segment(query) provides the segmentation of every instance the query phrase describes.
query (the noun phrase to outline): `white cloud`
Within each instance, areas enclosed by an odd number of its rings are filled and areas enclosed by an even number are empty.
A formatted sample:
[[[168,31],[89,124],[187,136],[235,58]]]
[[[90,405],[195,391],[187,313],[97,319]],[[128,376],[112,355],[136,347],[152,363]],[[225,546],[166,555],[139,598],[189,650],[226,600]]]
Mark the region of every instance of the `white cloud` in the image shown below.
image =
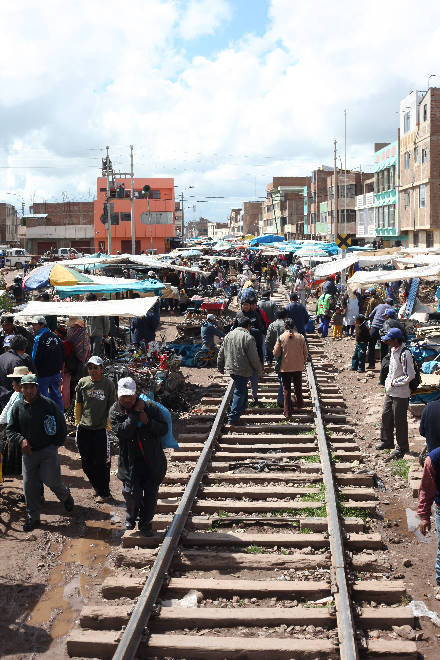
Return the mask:
[[[264,194],[265,185],[273,175],[308,174],[315,165],[332,162],[332,141],[337,137],[342,148],[344,107],[348,110],[349,166],[372,164],[372,142],[396,138],[398,101],[412,89],[425,87],[428,74],[439,71],[440,4],[428,3],[423,14],[414,13],[408,0],[357,4],[344,0],[332,4],[317,0],[312,5],[293,0],[271,0],[269,19],[263,36],[248,36],[244,23],[242,37],[215,53],[203,52],[190,59],[185,50],[191,39],[216,34],[216,29],[234,19],[230,4],[222,0],[133,0],[127,13],[116,0],[81,0],[68,4],[50,0],[37,6],[33,0],[17,0],[2,9],[3,51],[13,54],[0,62],[2,140],[0,144],[0,164],[13,166],[0,186],[0,194],[16,190],[30,199],[59,199],[64,191],[71,199],[88,198],[89,189],[94,190],[104,147],[109,143],[114,163],[124,169],[128,166],[128,144],[134,144],[136,175],[171,175],[179,185],[196,185],[197,199],[205,195],[232,196],[215,204],[202,204],[196,212],[220,221],[238,201]],[[42,164],[52,169],[19,169]],[[430,81],[440,85],[440,77]]]
[[[222,22],[230,20],[232,13],[229,3],[224,0],[190,0],[188,5],[179,22],[179,36],[186,40],[193,39],[200,36],[213,34]]]

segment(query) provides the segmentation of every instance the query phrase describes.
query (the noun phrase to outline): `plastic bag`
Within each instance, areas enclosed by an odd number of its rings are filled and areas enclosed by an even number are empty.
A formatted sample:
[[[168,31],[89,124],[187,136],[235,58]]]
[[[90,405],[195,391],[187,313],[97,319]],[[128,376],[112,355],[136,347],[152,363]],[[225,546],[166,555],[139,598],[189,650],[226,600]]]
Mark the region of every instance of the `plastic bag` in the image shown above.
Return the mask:
[[[440,618],[437,613],[428,609],[426,605],[423,601],[411,601],[409,605],[412,611],[413,615],[418,617],[425,616],[431,619],[431,620],[436,626],[440,627]]]
[[[188,608],[197,607],[198,603],[197,592],[194,590],[190,590],[187,594],[180,599],[173,599],[162,601],[161,605],[164,607],[173,607]]]
[[[429,543],[430,541],[429,535],[424,536],[421,532],[419,528],[421,520],[417,513],[409,508],[406,508],[407,525],[410,532],[413,532],[417,540],[422,543]]]

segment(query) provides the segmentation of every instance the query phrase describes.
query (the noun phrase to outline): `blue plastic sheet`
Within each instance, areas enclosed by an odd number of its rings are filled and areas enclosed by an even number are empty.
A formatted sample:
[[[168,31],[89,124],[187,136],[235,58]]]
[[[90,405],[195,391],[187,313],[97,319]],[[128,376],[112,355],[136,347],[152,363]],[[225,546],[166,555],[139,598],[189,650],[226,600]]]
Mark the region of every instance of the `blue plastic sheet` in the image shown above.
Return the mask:
[[[182,357],[182,366],[193,367],[195,366],[194,361],[194,357],[197,352],[201,350],[203,344],[179,344],[169,343],[168,348],[172,349],[176,354]]]
[[[146,292],[153,292],[160,295],[165,288],[164,284],[153,279],[147,279],[136,283],[88,284],[55,287],[57,293],[61,299],[75,295],[83,295],[89,293],[93,293],[108,294],[127,291]]]

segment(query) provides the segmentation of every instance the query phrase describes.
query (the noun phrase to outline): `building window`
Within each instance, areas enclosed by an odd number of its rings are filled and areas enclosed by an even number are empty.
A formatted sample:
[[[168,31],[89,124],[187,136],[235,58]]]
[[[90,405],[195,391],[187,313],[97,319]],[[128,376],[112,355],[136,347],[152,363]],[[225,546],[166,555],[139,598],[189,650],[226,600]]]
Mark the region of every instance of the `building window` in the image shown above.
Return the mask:
[[[420,148],[416,147],[414,149],[414,163],[416,163],[418,162],[419,154],[419,149]]]
[[[155,199],[161,199],[161,191],[159,190],[152,190],[150,194],[150,198]]]
[[[331,201],[333,198],[333,194],[334,190],[333,186],[330,186],[328,190],[328,196]]]
[[[122,223],[122,221],[126,221],[130,222],[131,220],[131,213],[123,212],[120,213],[120,219]]]
[[[391,228],[395,228],[395,205],[390,205],[389,208],[389,227]]]
[[[426,202],[426,188],[425,184],[421,184],[419,188],[419,208],[425,208]]]
[[[427,109],[427,104],[424,104],[423,107],[423,121],[427,122],[427,114],[428,116]]]
[[[429,248],[434,247],[434,238],[433,231],[426,231],[426,247]]]
[[[382,206],[381,205],[378,209],[378,228],[383,228],[384,226],[384,207]]]
[[[410,167],[410,154],[407,150],[404,155],[404,167],[407,171]]]
[[[426,163],[428,159],[427,150],[428,149],[424,148],[422,150],[422,163]]]
[[[404,207],[405,209],[409,208],[410,202],[410,193],[409,191],[405,191],[404,194]]]
[[[384,228],[390,227],[389,226],[389,208],[388,206],[384,206],[383,208],[384,218],[383,224]]]
[[[395,186],[395,167],[394,165],[390,167],[389,172],[389,185],[390,189],[393,189]]]
[[[413,247],[418,247],[419,245],[419,236],[418,232],[414,231],[413,234]]]
[[[410,112],[406,112],[404,115],[404,133],[405,133],[409,132],[410,128]]]

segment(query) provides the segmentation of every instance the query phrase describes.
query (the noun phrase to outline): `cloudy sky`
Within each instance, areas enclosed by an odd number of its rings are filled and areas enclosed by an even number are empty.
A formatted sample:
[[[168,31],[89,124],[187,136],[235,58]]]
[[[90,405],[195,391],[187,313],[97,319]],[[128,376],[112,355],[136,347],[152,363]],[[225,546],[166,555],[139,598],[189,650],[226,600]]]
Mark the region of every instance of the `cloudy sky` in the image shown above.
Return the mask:
[[[93,200],[100,161],[107,143],[116,169],[129,169],[129,144],[134,144],[135,176],[172,176],[188,198],[187,219],[203,215],[218,222],[225,219],[230,208],[265,195],[265,184],[275,175],[307,175],[315,166],[332,163],[334,138],[343,157],[344,107],[348,118],[348,167],[372,167],[372,143],[397,138],[399,100],[413,89],[426,89],[428,75],[437,74],[430,85],[440,86],[440,2],[426,0],[420,12],[407,0],[371,0],[367,3],[290,0],[133,0],[129,3],[113,0],[44,0],[17,0],[1,5],[2,40],[0,114],[0,201],[34,201]],[[225,199],[202,201],[208,197],[221,196]]]

